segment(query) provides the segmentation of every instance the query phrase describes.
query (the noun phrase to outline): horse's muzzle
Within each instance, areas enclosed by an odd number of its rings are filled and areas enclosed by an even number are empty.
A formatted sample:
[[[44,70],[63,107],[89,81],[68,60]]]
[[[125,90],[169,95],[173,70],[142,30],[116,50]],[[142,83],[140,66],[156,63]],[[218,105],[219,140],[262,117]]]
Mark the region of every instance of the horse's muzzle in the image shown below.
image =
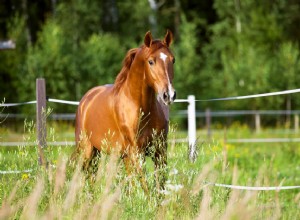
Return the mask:
[[[169,105],[173,103],[176,98],[176,91],[174,90],[172,91],[164,92],[162,96],[162,99],[165,105]]]

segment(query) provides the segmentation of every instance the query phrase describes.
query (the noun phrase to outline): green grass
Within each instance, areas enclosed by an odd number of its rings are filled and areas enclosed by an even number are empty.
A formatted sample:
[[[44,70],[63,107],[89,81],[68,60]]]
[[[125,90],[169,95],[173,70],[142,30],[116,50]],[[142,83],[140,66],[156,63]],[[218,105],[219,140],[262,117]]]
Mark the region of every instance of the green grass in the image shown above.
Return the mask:
[[[224,130],[214,131],[212,141],[205,140],[205,131],[197,131],[203,139],[198,145],[197,150],[198,155],[194,164],[188,160],[188,148],[186,143],[169,144],[168,153],[168,179],[165,193],[161,194],[156,191],[153,165],[150,159],[145,160],[146,178],[150,188],[150,195],[146,196],[140,186],[137,178],[128,178],[120,159],[116,159],[112,156],[103,156],[99,161],[99,170],[95,182],[86,179],[84,174],[75,167],[68,165],[67,160],[73,150],[72,146],[62,147],[48,146],[45,152],[48,161],[55,166],[45,170],[38,166],[37,159],[37,151],[33,146],[5,147],[0,147],[0,170],[11,170],[34,169],[31,173],[0,175],[0,219],[39,219],[43,218],[52,219],[106,219],[200,219],[297,219],[300,215],[300,190],[264,191],[254,192],[234,190],[207,185],[208,182],[254,186],[300,185],[299,165],[300,149],[299,143],[246,143],[224,144]],[[289,137],[298,137],[296,133],[264,128],[259,135],[243,125],[236,125],[226,130],[226,138]],[[48,137],[49,141],[72,140],[72,128],[65,125],[49,125]],[[35,140],[34,124],[28,123],[24,137],[25,141],[30,142]],[[185,132],[172,131],[169,139],[185,137]],[[6,134],[13,133],[7,130]]]

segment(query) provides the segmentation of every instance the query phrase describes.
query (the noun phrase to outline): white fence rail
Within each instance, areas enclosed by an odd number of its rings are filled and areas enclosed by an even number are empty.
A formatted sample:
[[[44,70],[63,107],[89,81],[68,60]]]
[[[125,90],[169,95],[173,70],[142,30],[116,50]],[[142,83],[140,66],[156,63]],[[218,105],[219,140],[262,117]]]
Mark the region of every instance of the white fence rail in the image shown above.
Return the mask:
[[[210,111],[210,115],[212,118],[223,117],[235,117],[251,115],[256,115],[256,114],[264,116],[285,116],[292,115],[290,116],[300,115],[300,110],[256,110],[258,111],[252,110],[231,110],[233,111],[227,110],[229,111]],[[75,113],[52,113],[48,118],[52,120],[74,120],[76,115]],[[15,119],[21,119],[30,118],[30,117],[34,118],[35,116],[23,114],[7,113],[8,114],[0,113],[0,119],[8,118]],[[170,114],[172,117],[187,118],[188,112],[188,110],[180,110],[173,112]],[[198,118],[203,118],[207,117],[207,111],[196,111],[195,113],[195,117]]]
[[[214,117],[229,116],[238,115],[255,114],[256,116],[260,114],[269,114],[273,113],[291,115],[291,114],[298,115],[299,111],[259,111],[238,111],[216,112],[205,112],[207,113],[196,112],[196,102],[226,101],[231,100],[237,100],[255,98],[272,96],[279,95],[283,95],[295,93],[299,93],[300,89],[292,89],[294,90],[289,90],[259,94],[252,95],[231,97],[200,100],[195,99],[195,96],[192,95],[188,96],[188,99],[178,99],[174,102],[181,103],[188,103],[187,112],[183,111],[181,114],[187,113],[188,121],[188,139],[190,151],[189,153],[189,157],[192,161],[195,156],[196,132],[196,117]],[[45,84],[44,79],[37,79],[37,85],[36,89],[37,93],[37,101],[24,102],[20,103],[4,103],[0,104],[0,107],[8,107],[31,104],[35,104],[38,106],[45,105],[46,99],[46,94],[44,84]],[[37,124],[39,125],[37,131],[37,141],[40,147],[40,151],[46,145],[45,141],[46,135],[46,126],[45,117],[44,119],[41,113],[37,117]],[[80,103],[76,101],[69,101],[51,98],[46,101],[57,103],[73,105],[77,105]],[[66,118],[71,119],[75,116],[73,114],[61,115],[57,115],[53,114],[51,117],[55,119],[61,119]],[[260,120],[258,116],[257,124],[260,126]],[[299,117],[295,121],[299,122]],[[9,115],[4,117],[10,117]],[[210,122],[210,119],[206,121]],[[42,152],[40,156],[42,158]],[[39,94],[42,92],[43,94]]]
[[[196,114],[196,101],[206,102],[211,101],[217,101],[236,100],[254,98],[271,96],[278,95],[282,95],[295,93],[299,93],[300,89],[290,90],[253,95],[233,97],[212,99],[204,100],[196,100],[194,95],[189,96],[188,99],[179,99],[175,102],[183,102],[188,103],[188,107],[187,111],[188,117],[188,139],[190,150],[189,157],[192,162],[195,159],[196,151],[195,147],[196,143],[196,117],[204,117],[200,113]],[[45,147],[46,133],[46,119],[42,113],[41,114],[41,109],[45,107],[46,100],[45,83],[44,79],[37,79],[37,83],[36,90],[37,101],[33,101],[20,103],[16,103],[0,104],[0,107],[9,107],[22,105],[29,104],[37,104],[37,141],[33,143],[34,145],[38,144],[39,154],[39,164],[45,166],[46,162],[43,153],[43,147]],[[238,186],[215,183],[209,183],[206,185],[211,185],[235,189],[250,190],[273,190],[292,189],[296,189],[300,188],[300,186],[287,186],[265,187],[258,187]],[[48,101],[53,102],[65,104],[76,105],[80,103],[73,101],[68,101],[56,99],[48,99]],[[32,170],[26,170],[20,171],[0,171],[0,174],[6,174],[21,173],[32,172]],[[205,115],[214,116],[222,116],[216,112],[206,112]],[[277,142],[282,141],[300,141],[300,139],[296,138],[294,139],[285,140],[279,139],[275,139]],[[245,112],[238,112],[242,115],[249,114],[253,114],[250,112]],[[58,144],[74,144],[71,142],[64,142]],[[68,114],[67,117],[72,118],[75,116],[72,114]],[[244,139],[248,142],[252,140],[249,139]],[[229,116],[228,112],[223,116]],[[293,114],[290,111],[289,114]],[[299,113],[297,110],[297,114]],[[57,119],[60,117],[56,117]]]

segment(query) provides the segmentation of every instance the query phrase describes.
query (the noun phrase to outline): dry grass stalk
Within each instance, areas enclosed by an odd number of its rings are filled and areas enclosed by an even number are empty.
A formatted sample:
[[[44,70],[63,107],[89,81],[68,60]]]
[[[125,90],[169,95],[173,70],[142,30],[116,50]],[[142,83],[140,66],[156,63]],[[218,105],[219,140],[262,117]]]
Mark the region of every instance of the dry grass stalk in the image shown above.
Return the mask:
[[[211,191],[209,187],[204,187],[203,190],[203,195],[202,200],[200,206],[200,210],[198,215],[196,219],[199,220],[205,219],[206,220],[211,220],[216,219],[216,213],[213,207],[211,206],[212,202],[212,198]]]
[[[54,181],[48,181],[52,184],[54,184],[53,189],[53,193],[50,197],[49,201],[49,205],[48,209],[43,216],[42,219],[48,219],[46,220],[53,219],[57,219],[62,216],[62,212],[63,212],[62,208],[59,206],[58,201],[59,200],[58,195],[63,193],[63,191],[66,181],[66,174],[67,170],[66,169],[67,161],[63,159],[60,159],[58,163],[57,168],[55,173],[55,177]],[[54,176],[54,172],[51,168],[48,172],[48,176]]]
[[[113,183],[117,176],[117,174],[119,170],[119,166],[118,161],[120,157],[118,151],[111,153],[109,161],[105,167],[104,164],[105,158],[101,158],[101,164],[100,162],[101,167],[99,167],[96,179],[97,180],[96,185],[101,179],[101,178],[105,179],[105,186],[102,194],[101,197],[98,202],[94,204],[91,208],[90,214],[88,219],[107,219],[112,210],[121,196],[121,187],[123,184],[119,185],[114,191],[113,187],[111,187],[115,184]],[[103,171],[106,170],[106,172]]]
[[[66,196],[63,206],[63,211],[64,213],[70,210],[74,205],[76,201],[76,197],[77,197],[79,192],[81,192],[84,184],[83,181],[83,176],[81,170],[77,167],[70,183],[69,184],[69,189]]]
[[[110,156],[110,159],[107,165],[106,166],[106,182],[103,195],[105,197],[111,191],[111,187],[113,184],[113,182],[117,176],[117,173],[119,169],[118,165],[118,161],[120,157],[119,153],[118,151],[114,151]]]
[[[250,191],[246,192],[246,195],[243,195],[240,190],[234,189],[233,189],[230,194],[229,201],[228,199],[227,205],[223,214],[220,219],[224,220],[233,219],[239,219],[248,220],[252,219],[252,213],[253,213],[250,209],[249,205],[251,201],[254,197],[254,192],[250,192]],[[237,184],[238,176],[238,171],[237,166],[235,163],[233,171],[232,184],[235,185]]]
[[[65,183],[66,179],[66,167],[67,161],[62,159],[58,164],[58,166],[56,172],[54,187],[54,197],[58,196],[57,195],[63,187]]]
[[[3,201],[1,206],[0,209],[0,220],[8,219],[9,217],[14,215],[21,205],[20,202],[16,205],[11,205],[16,195],[17,191],[19,187],[19,186],[18,182],[11,192],[8,198]]]
[[[86,203],[83,203],[77,208],[76,213],[72,216],[72,220],[77,220],[88,219],[88,218],[90,211],[90,204],[88,202],[84,202]]]
[[[115,206],[119,200],[121,196],[121,190],[119,186],[115,191],[115,192],[103,198],[100,210],[100,214],[99,219],[108,219],[110,213],[112,213],[112,211]],[[92,220],[94,216],[89,216],[91,217],[90,219]]]
[[[205,185],[205,183],[209,178],[213,183],[215,179],[215,175],[209,175],[212,173],[212,169],[215,163],[216,162],[212,162],[207,164],[203,167],[201,172],[196,179],[192,189],[191,192],[193,196],[197,195],[202,190],[204,185]]]
[[[295,201],[296,204],[297,202],[300,209],[300,194],[299,192],[296,196],[294,201]]]
[[[20,219],[38,219],[37,212],[38,214],[38,207],[40,199],[42,196],[42,195],[44,188],[44,180],[41,178],[40,177],[37,181],[36,185],[33,190],[32,192],[27,199],[21,215]]]

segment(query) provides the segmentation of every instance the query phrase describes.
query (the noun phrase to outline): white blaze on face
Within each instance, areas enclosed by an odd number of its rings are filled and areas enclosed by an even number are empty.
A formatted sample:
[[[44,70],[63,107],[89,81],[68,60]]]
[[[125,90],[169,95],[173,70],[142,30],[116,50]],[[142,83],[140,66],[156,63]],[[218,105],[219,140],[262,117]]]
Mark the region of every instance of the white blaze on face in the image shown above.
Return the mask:
[[[166,73],[168,81],[168,92],[171,98],[172,97],[174,96],[174,90],[172,84],[170,82],[168,73],[167,71],[167,67],[166,69]],[[160,57],[163,61],[166,65],[166,58],[168,57],[165,53],[161,52],[160,53]]]
[[[165,63],[167,56],[167,55],[161,52],[160,53],[160,57]]]

